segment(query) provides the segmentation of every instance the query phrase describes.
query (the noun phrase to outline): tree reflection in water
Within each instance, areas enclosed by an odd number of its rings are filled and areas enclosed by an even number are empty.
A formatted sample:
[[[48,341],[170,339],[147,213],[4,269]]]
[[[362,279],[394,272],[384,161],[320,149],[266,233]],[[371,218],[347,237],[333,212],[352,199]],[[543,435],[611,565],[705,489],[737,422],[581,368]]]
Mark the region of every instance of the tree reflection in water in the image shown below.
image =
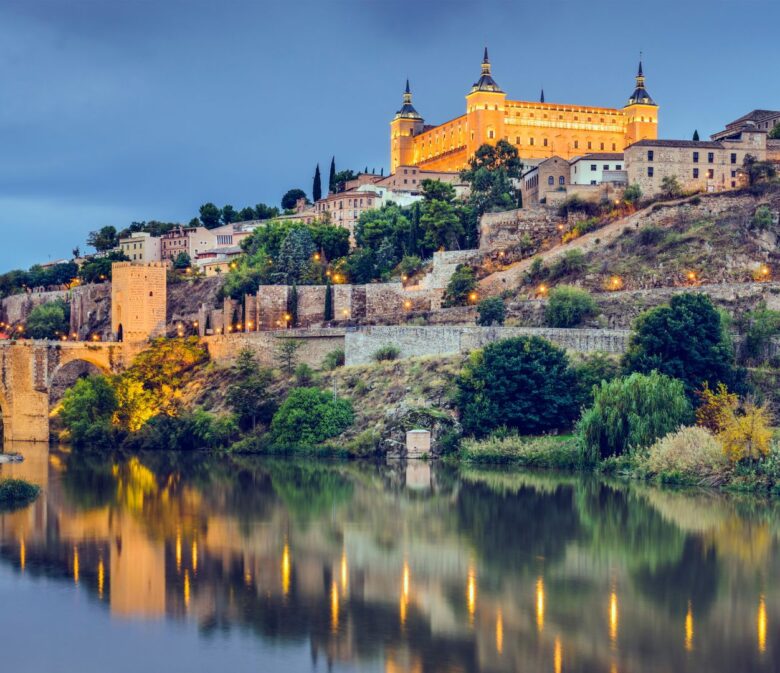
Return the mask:
[[[416,466],[318,462],[311,460],[159,453],[111,456],[54,452],[12,468],[45,487],[45,495],[28,510],[0,517],[0,554],[20,575],[46,575],[68,583],[94,600],[81,610],[104,606],[106,617],[164,618],[197,625],[203,638],[234,629],[249,630],[264,642],[308,647],[314,660],[379,666],[389,671],[777,670],[773,635],[780,593],[769,579],[780,571],[777,507],[751,499],[660,490],[632,484],[577,476]]]

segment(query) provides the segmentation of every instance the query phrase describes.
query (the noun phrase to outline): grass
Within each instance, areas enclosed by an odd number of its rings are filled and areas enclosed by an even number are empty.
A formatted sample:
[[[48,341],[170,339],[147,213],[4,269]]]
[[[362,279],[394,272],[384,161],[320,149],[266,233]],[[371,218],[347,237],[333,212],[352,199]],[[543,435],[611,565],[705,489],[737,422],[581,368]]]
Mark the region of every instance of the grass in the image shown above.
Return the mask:
[[[466,439],[461,443],[459,458],[464,464],[479,465],[492,464],[519,467],[532,467],[566,469],[576,469],[581,464],[576,437],[570,435],[531,437],[523,437],[516,435],[492,436],[482,440]]]
[[[15,479],[7,479],[0,482],[0,511],[8,511],[26,506],[35,500],[38,496],[40,492],[40,487],[23,480]]]

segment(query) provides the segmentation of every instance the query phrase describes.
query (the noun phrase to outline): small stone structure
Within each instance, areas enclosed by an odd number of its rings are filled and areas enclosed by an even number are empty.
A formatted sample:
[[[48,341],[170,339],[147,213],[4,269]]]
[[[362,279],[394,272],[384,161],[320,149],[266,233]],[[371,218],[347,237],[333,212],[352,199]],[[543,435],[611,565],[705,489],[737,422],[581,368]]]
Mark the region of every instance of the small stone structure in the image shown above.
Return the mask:
[[[421,458],[428,455],[431,449],[431,434],[429,430],[421,429],[413,429],[406,432],[406,442],[407,458]]]

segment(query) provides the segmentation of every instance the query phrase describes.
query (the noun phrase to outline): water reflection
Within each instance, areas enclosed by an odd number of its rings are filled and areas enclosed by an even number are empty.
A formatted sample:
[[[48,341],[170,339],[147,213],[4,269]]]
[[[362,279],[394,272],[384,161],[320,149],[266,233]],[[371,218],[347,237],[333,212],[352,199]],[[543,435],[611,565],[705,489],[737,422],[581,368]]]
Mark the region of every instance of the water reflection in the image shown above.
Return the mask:
[[[0,476],[17,476],[43,485],[46,493],[27,509],[0,515],[0,556],[6,567],[16,569],[17,586],[43,575],[95,600],[75,604],[74,610],[102,611],[106,619],[160,620],[196,625],[203,635],[234,629],[255,633],[259,641],[292,648],[304,643],[314,661],[325,660],[336,670],[345,667],[391,671],[690,671],[777,670],[780,666],[776,647],[779,591],[769,579],[780,573],[778,511],[775,505],[751,499],[675,492],[571,476],[463,470],[428,465],[424,471],[403,467],[160,454],[103,457],[23,447],[26,462],[2,466]]]

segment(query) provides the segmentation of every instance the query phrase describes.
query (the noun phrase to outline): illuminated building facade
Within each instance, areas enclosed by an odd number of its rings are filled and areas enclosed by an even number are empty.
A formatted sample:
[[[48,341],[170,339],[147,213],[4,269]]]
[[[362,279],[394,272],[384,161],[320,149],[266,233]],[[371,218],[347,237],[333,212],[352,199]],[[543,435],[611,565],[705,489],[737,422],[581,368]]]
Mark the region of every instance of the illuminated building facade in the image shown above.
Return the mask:
[[[427,170],[458,171],[466,167],[477,148],[486,143],[495,145],[501,138],[516,146],[521,158],[527,161],[541,160],[556,156],[569,160],[574,157],[593,152],[620,152],[636,141],[657,138],[658,107],[647,91],[641,60],[636,78],[636,87],[623,108],[614,108],[574,105],[545,102],[543,92],[539,102],[509,100],[493,78],[486,48],[480,76],[466,96],[466,113],[440,125],[427,125],[412,104],[412,96],[408,80],[401,108],[390,123],[391,137],[391,173],[401,166],[418,166]]]

